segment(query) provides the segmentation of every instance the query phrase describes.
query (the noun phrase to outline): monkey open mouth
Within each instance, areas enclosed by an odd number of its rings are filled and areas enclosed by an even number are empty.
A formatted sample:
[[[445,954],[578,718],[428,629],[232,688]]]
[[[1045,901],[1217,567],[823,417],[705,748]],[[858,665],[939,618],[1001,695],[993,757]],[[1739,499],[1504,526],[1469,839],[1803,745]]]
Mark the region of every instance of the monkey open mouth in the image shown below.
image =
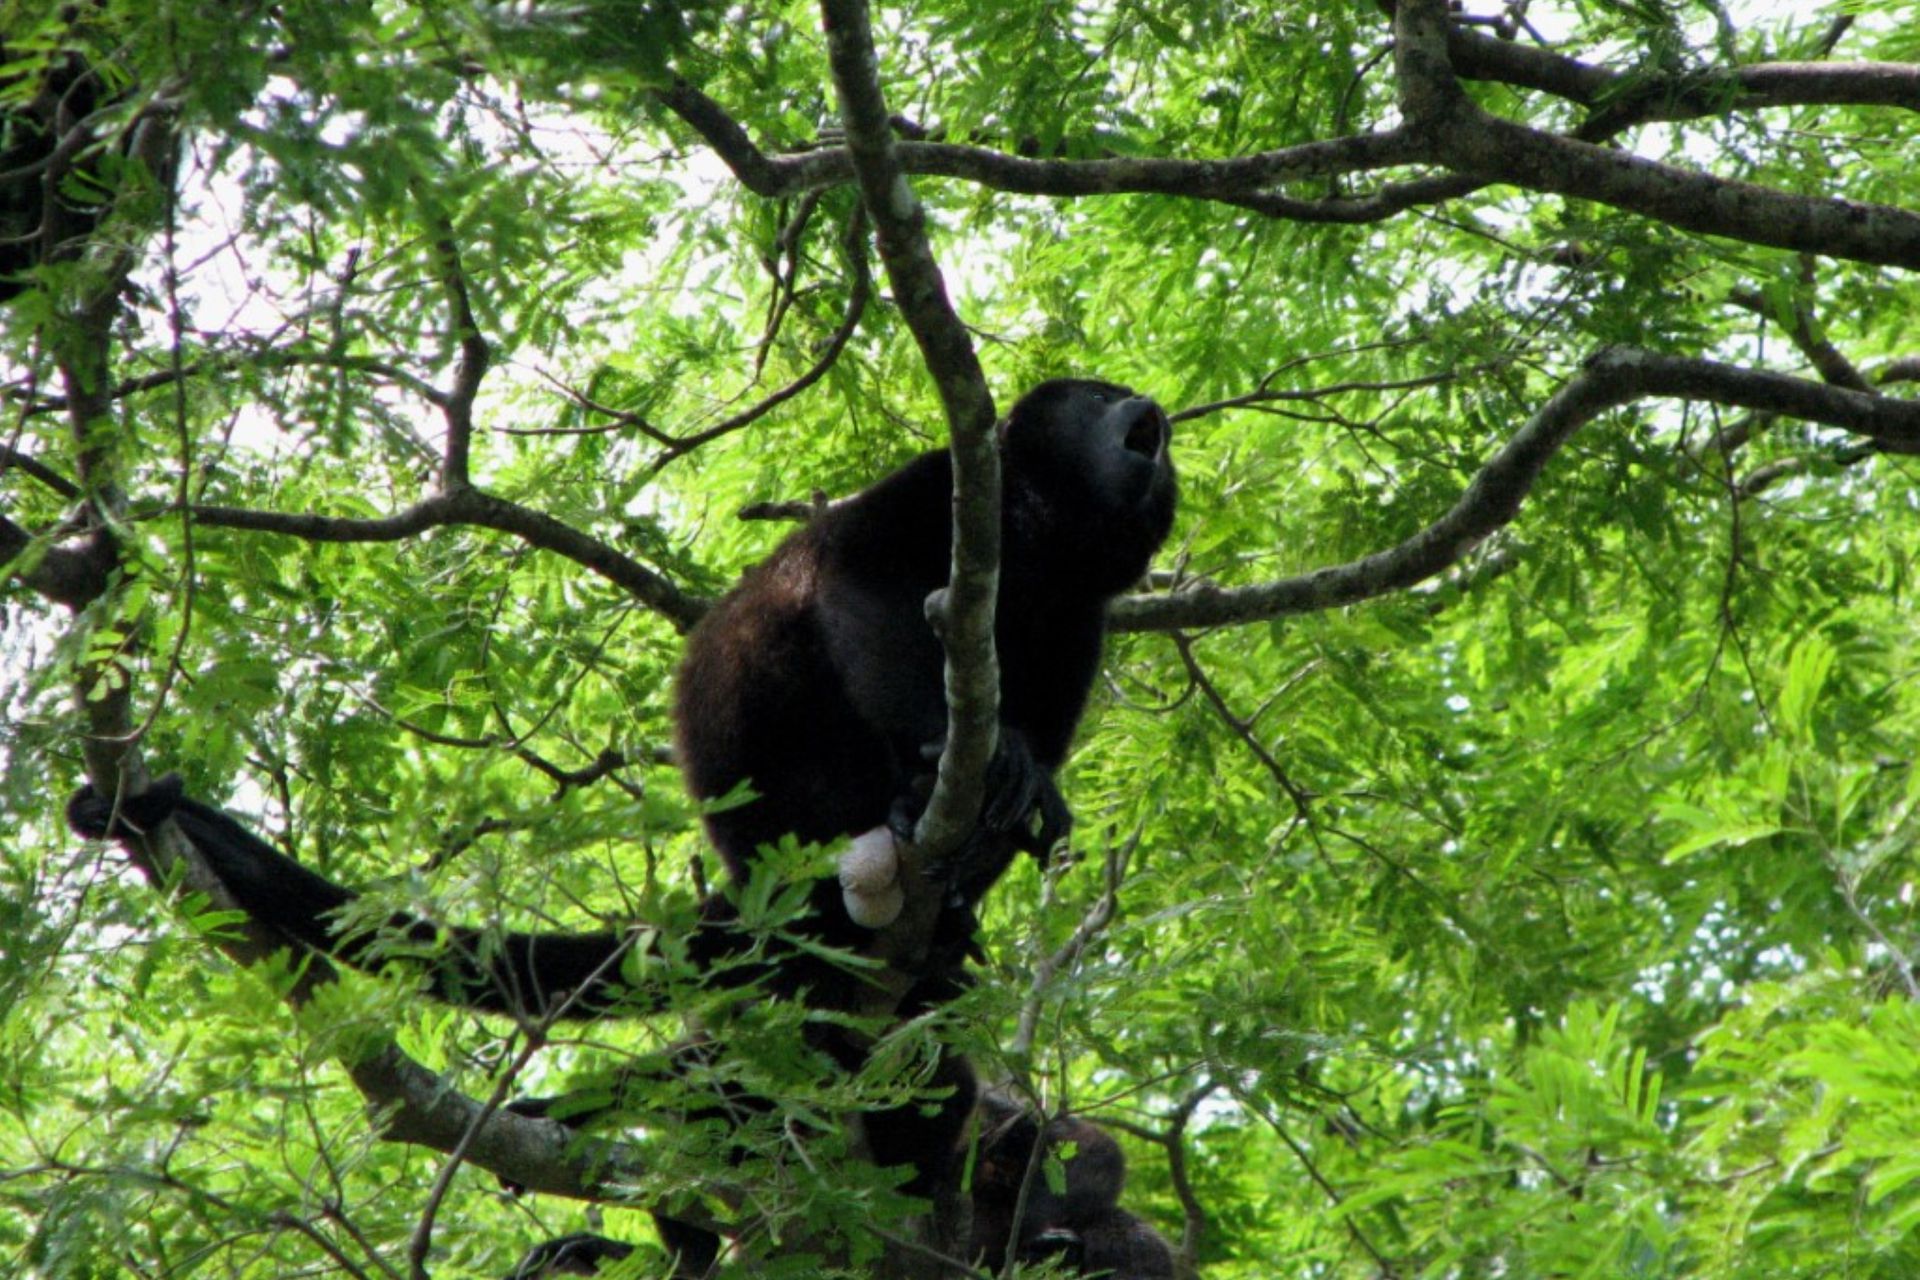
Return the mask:
[[[1163,411],[1158,406],[1149,404],[1145,406],[1128,429],[1122,445],[1128,451],[1150,459],[1157,459],[1166,446],[1170,428]]]

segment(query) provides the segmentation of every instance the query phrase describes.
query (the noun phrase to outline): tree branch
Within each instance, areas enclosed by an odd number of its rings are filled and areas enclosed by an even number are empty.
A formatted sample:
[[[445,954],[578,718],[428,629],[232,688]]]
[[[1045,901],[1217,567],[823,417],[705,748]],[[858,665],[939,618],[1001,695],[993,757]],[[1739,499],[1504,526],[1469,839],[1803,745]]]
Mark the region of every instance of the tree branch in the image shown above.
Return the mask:
[[[1711,361],[1616,349],[1600,352],[1475,474],[1461,498],[1440,519],[1393,547],[1344,564],[1264,584],[1234,588],[1203,584],[1170,594],[1130,596],[1114,604],[1109,620],[1117,630],[1166,630],[1237,623],[1319,611],[1351,604],[1415,585],[1459,561],[1483,540],[1512,520],[1549,460],[1577,430],[1603,413],[1647,397],[1667,397],[1708,402],[1801,419],[1862,435],[1884,453],[1920,453],[1920,402],[1884,397],[1765,371],[1751,370]]]
[[[649,464],[649,471],[655,474],[674,460],[711,441],[740,430],[818,382],[839,359],[862,320],[872,295],[872,280],[866,256],[866,218],[863,209],[851,218],[844,243],[852,279],[843,316],[815,363],[794,380],[745,409],[691,435],[677,438]]]
[[[977,823],[998,731],[999,677],[993,634],[1000,558],[1000,471],[993,400],[966,329],[955,313],[927,239],[926,214],[898,162],[880,80],[866,0],[821,0],[828,56],[854,173],[895,301],[938,388],[950,430],[953,524],[949,585],[929,600],[927,613],[945,647],[946,736],[933,791],[898,871],[906,898],[899,916],[872,945],[897,977],[908,975],[933,946],[945,895],[940,879],[926,874],[928,862],[956,848]],[[890,1242],[884,1258],[888,1273],[904,1277],[947,1275],[944,1254],[955,1254],[970,1216],[956,1179],[934,1189],[934,1207],[920,1239]]]
[[[490,347],[480,331],[473,312],[468,285],[451,223],[445,217],[435,217],[434,251],[448,303],[451,331],[459,350],[454,383],[441,405],[448,429],[440,483],[441,490],[449,492],[466,487],[470,482],[471,444],[474,430],[473,407],[481,383],[490,362]]]
[[[1582,140],[1597,141],[1644,122],[1675,122],[1776,107],[1799,106],[1881,105],[1920,110],[1920,66],[1901,63],[1777,62],[1671,75],[1647,75],[1599,66],[1516,41],[1500,39],[1454,24],[1448,35],[1447,51],[1455,72],[1465,78],[1536,90],[1597,110],[1576,132]]]
[[[1873,385],[1817,327],[1811,306],[1797,298],[1792,305],[1791,313],[1783,325],[1790,339],[1826,383],[1869,393]],[[1779,319],[1762,294],[1757,290],[1735,289],[1728,297],[1736,305],[1766,319]]]
[[[606,578],[670,621],[681,632],[689,630],[707,607],[704,601],[689,595],[663,576],[607,544],[545,514],[469,486],[435,494],[394,515],[370,519],[273,512],[220,506],[194,506],[190,514],[201,525],[281,534],[318,542],[388,542],[414,536],[431,528],[462,525],[486,528],[514,535],[533,546],[559,554]]]
[[[1875,371],[1873,381],[1879,385],[1886,385],[1891,383],[1920,381],[1920,356],[1909,356],[1892,360]]]
[[[65,476],[21,450],[8,445],[0,445],[0,475],[10,469],[18,469],[69,501],[81,497],[81,489]]]
[[[1904,209],[1837,198],[1798,196],[1754,184],[1696,172],[1584,142],[1550,135],[1494,117],[1463,100],[1458,113],[1438,131],[1435,159],[1461,171],[1525,189],[1590,200],[1686,230],[1761,245],[1865,263],[1920,270],[1920,215]]]
[[[1041,954],[1034,960],[1032,977],[1022,1000],[1014,1034],[1005,1049],[1016,1061],[1030,1058],[1049,991],[1062,972],[1075,968],[1088,948],[1098,939],[1117,915],[1120,891],[1131,859],[1137,851],[1144,828],[1138,827],[1123,841],[1110,841],[1103,859],[1102,888],[1085,911],[1068,938],[1057,949]]]
[[[1590,200],[1691,231],[1779,248],[1920,270],[1920,214],[1894,207],[1845,200],[1793,195],[1755,184],[1716,177],[1519,125],[1482,110],[1461,91],[1448,58],[1449,26],[1446,0],[1400,0],[1394,12],[1395,55],[1400,103],[1409,128],[1425,143],[1423,158],[1463,174],[1531,190]]]
[[[985,147],[941,142],[894,142],[888,129],[889,147],[899,172],[908,175],[950,177],[1013,193],[1064,197],[1149,193],[1239,203],[1286,182],[1382,169],[1419,160],[1414,140],[1398,131],[1358,134],[1223,159],[1189,160],[1155,157],[1116,157],[1088,160],[1030,158]],[[713,99],[682,81],[657,92],[658,99],[698,133],[750,191],[769,199],[854,181],[856,164],[850,148],[829,148],[785,156],[768,156]]]
[[[0,582],[16,580],[31,591],[51,601],[78,610],[99,597],[106,589],[114,562],[111,545],[99,537],[86,537],[68,545],[36,546],[35,536],[0,514]]]
[[[1221,196],[1220,201],[1269,217],[1302,222],[1353,225],[1383,221],[1415,207],[1438,204],[1465,196],[1488,185],[1487,181],[1473,176],[1442,175],[1390,184],[1365,195],[1332,197],[1310,200],[1269,193],[1243,197]]]
[[[255,352],[222,353],[184,364],[179,370],[165,368],[118,382],[106,398],[116,401],[141,392],[167,387],[182,379],[225,372],[249,364],[264,368],[318,367],[368,374],[389,379],[444,411],[449,397],[424,379],[388,361],[331,352],[306,352],[294,350],[270,350]],[[69,404],[65,396],[56,396],[33,401],[20,412],[22,417],[33,417],[65,410]],[[17,393],[14,388],[6,388],[6,398],[13,398]]]
[[[939,142],[896,142],[890,147],[900,173],[954,177],[996,190],[1056,197],[1151,193],[1226,203],[1271,217],[1350,223],[1378,221],[1415,206],[1457,198],[1492,183],[1591,200],[1695,232],[1870,263],[1920,269],[1920,214],[1890,206],[1791,194],[1655,162],[1591,144],[1644,119],[1687,118],[1719,112],[1729,91],[1738,106],[1920,104],[1920,69],[1906,64],[1769,63],[1693,78],[1659,78],[1636,90],[1630,114],[1600,112],[1572,137],[1560,137],[1500,119],[1473,106],[1453,80],[1447,57],[1457,51],[1464,59],[1460,74],[1542,89],[1582,103],[1597,102],[1626,82],[1626,74],[1451,28],[1443,5],[1410,0],[1397,6],[1396,45],[1402,103],[1410,125],[1218,160],[1124,157],[1089,160],[1034,159],[981,147]],[[750,190],[769,198],[851,181],[855,164],[849,151],[832,148],[776,158],[767,154],[711,99],[683,81],[658,92],[659,100],[699,133]],[[1440,164],[1453,171],[1394,184],[1365,196],[1302,201],[1273,189],[1290,182],[1422,163]]]
[[[897,160],[865,0],[821,0],[829,57],[855,176],[899,308],[937,385],[950,430],[953,473],[954,531],[950,580],[934,619],[946,647],[947,736],[934,792],[915,834],[923,856],[939,856],[957,845],[975,823],[983,797],[985,772],[997,739],[999,676],[993,641],[1000,549],[1000,469],[995,437],[993,400],[964,325],[954,311],[927,240],[926,215]],[[928,920],[899,926],[902,935],[927,939]],[[937,892],[925,896],[937,910]],[[906,916],[918,915],[911,900]]]

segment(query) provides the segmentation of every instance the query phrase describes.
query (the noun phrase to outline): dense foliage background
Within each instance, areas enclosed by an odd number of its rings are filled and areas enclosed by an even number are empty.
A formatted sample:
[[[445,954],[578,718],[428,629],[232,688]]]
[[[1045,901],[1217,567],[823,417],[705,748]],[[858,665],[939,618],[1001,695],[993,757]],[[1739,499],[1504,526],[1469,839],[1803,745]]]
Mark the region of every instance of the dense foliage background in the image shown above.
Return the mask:
[[[1074,866],[1016,869],[992,897],[981,985],[946,1026],[984,1068],[1131,1135],[1129,1196],[1209,1276],[1911,1276],[1920,1272],[1920,1064],[1914,463],[1920,348],[1920,23],[1900,0],[1731,5],[1634,0],[1466,5],[1447,41],[1445,6],[915,2],[873,14],[880,82],[946,283],[1001,406],[1040,377],[1087,371],[1150,391],[1174,412],[1184,510],[1154,579],[1127,607],[1065,788],[1080,817]],[[353,980],[291,1007],[282,962],[237,966],[213,944],[218,902],[65,833],[59,804],[87,770],[173,769],[326,873],[464,920],[619,920],[714,876],[668,757],[667,695],[684,625],[813,500],[846,494],[947,435],[941,399],[858,208],[819,9],[805,4],[0,2],[0,432],[0,877],[0,1266],[27,1276],[498,1275],[531,1243],[584,1225],[650,1240],[637,1208],[501,1191],[490,1163],[382,1140],[370,1044],[400,1049],[469,1096],[530,1092],[678,1034],[679,1025],[574,1028],[531,1057],[519,1028],[431,1008],[398,983]],[[868,1182],[795,1160],[763,1179],[752,1275],[817,1274],[790,1242],[876,1212]],[[643,1201],[724,1164],[642,1123]],[[1601,383],[1571,435],[1527,435]],[[1479,471],[1518,442],[1538,484]],[[1659,385],[1637,383],[1621,351],[1670,359]],[[1267,585],[1331,565],[1335,575],[1237,597],[1188,590]],[[1421,573],[1363,558],[1415,539]],[[1464,496],[1482,518],[1420,540]]]

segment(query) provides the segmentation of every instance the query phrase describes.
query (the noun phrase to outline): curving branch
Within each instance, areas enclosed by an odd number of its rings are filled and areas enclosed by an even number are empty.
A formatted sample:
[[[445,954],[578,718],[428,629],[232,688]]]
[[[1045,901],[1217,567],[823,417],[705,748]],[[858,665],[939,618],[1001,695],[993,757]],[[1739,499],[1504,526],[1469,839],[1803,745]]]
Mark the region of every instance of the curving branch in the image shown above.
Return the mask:
[[[1447,52],[1460,77],[1540,91],[1595,110],[1575,135],[1593,142],[1642,123],[1686,121],[1741,112],[1793,106],[1888,106],[1920,111],[1920,65],[1894,63],[1774,62],[1675,74],[1647,74],[1604,67],[1516,41],[1498,39],[1456,24],[1448,35]]]
[[[1871,391],[1872,384],[1822,331],[1809,304],[1796,298],[1784,325],[1789,338],[1826,383],[1861,391]],[[1736,289],[1730,293],[1729,300],[1739,307],[1767,319],[1779,319],[1758,290]]]
[[[1087,160],[1030,158],[986,147],[942,142],[893,141],[890,121],[882,115],[893,163],[901,174],[955,178],[1012,193],[1066,197],[1145,193],[1215,200],[1255,197],[1287,182],[1388,168],[1416,162],[1421,158],[1416,140],[1400,131],[1360,134],[1269,150],[1246,156],[1199,160],[1158,157],[1113,157]],[[714,100],[684,81],[677,81],[655,97],[697,132],[751,192],[769,198],[855,182],[854,130],[847,128],[848,146],[770,157]]]
[[[1876,384],[1883,385],[1898,382],[1913,382],[1920,381],[1920,356],[1907,356],[1890,361],[1875,371],[1873,379]]]
[[[18,469],[62,497],[72,501],[82,495],[79,486],[57,471],[29,454],[9,445],[0,444],[0,475],[11,469]]]
[[[1689,399],[1804,420],[1861,435],[1879,453],[1920,454],[1920,401],[1891,398],[1766,371],[1626,349],[1599,352],[1478,470],[1455,505],[1437,520],[1395,546],[1344,564],[1268,583],[1230,589],[1204,584],[1169,594],[1134,595],[1115,603],[1109,617],[1116,630],[1157,631],[1250,622],[1341,607],[1416,585],[1461,560],[1484,539],[1512,521],[1548,462],[1576,431],[1605,412],[1650,397]]]
[[[662,575],[607,544],[552,517],[476,488],[462,487],[435,494],[394,515],[369,519],[276,512],[217,506],[193,506],[189,512],[199,525],[281,534],[317,542],[388,542],[413,537],[431,528],[461,525],[486,528],[516,536],[530,545],[559,554],[621,587],[685,633],[705,611],[706,601],[685,592]]]
[[[949,586],[928,609],[946,647],[947,736],[933,794],[915,832],[920,857],[938,856],[957,846],[973,826],[983,800],[985,772],[997,740],[999,676],[993,638],[1000,555],[1000,472],[993,400],[965,326],[954,311],[926,235],[926,215],[896,157],[891,124],[881,89],[866,0],[821,0],[830,64],[840,102],[849,158],[897,304],[936,383],[948,421],[953,474],[954,532]],[[893,937],[927,944],[939,895],[930,891],[913,894]]]
[[[656,474],[675,460],[718,438],[739,431],[819,382],[839,359],[861,323],[872,296],[872,279],[867,260],[865,213],[861,209],[850,220],[843,243],[852,277],[843,316],[813,364],[795,379],[745,409],[690,435],[671,438],[666,448],[648,464],[648,474]]]
[[[1069,936],[1058,948],[1040,953],[1033,961],[1031,979],[1022,998],[1015,1030],[1004,1051],[1015,1061],[1030,1061],[1047,1001],[1062,973],[1073,973],[1088,949],[1099,940],[1119,913],[1119,895],[1130,863],[1138,848],[1145,828],[1139,825],[1124,841],[1110,838],[1102,861],[1103,875],[1101,889],[1083,913]],[[1046,892],[1051,895],[1053,881],[1049,880]]]
[[[1422,139],[1422,158],[1461,174],[1531,190],[1590,200],[1700,234],[1723,236],[1754,244],[1920,270],[1920,214],[1898,208],[1834,198],[1797,196],[1756,184],[1720,178],[1517,124],[1480,109],[1461,89],[1449,58],[1450,24],[1446,0],[1399,0],[1394,15],[1395,63],[1400,104],[1409,130]]]
[[[473,410],[480,386],[491,360],[491,349],[474,316],[468,282],[450,220],[435,215],[432,248],[448,304],[451,332],[459,350],[453,386],[440,403],[448,427],[440,481],[442,491],[456,491],[470,484],[471,447],[474,431]]]

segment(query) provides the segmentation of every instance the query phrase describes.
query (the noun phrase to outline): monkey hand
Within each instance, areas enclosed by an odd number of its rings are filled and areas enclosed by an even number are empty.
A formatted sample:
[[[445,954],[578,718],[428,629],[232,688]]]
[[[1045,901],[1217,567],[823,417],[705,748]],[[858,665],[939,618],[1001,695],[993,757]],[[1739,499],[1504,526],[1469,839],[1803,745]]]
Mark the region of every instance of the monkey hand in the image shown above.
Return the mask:
[[[1013,847],[1046,862],[1054,845],[1070,834],[1075,820],[1048,767],[1036,760],[1023,732],[1003,724],[998,733],[996,749],[986,772],[980,827],[993,835],[1011,837]],[[932,773],[918,775],[911,793],[898,799],[888,822],[902,839],[911,840],[913,822],[924,809],[932,784]],[[921,756],[930,763],[937,762],[945,747],[944,735],[922,746]]]
[[[144,793],[118,799],[103,795],[86,783],[68,801],[67,821],[76,834],[88,839],[124,839],[147,834],[169,817],[184,794],[182,781],[178,774],[169,773],[153,781]]]
[[[1003,724],[1000,730],[996,750],[987,772],[981,824],[987,831],[1012,836],[1014,846],[1045,862],[1053,846],[1069,834],[1073,824],[1072,815],[1048,768],[1035,759],[1024,733]]]
[[[1052,1260],[1070,1274],[1077,1274],[1084,1268],[1085,1246],[1080,1233],[1065,1225],[1052,1225],[1038,1231],[1021,1242],[1017,1256],[1020,1262],[1037,1265]]]

